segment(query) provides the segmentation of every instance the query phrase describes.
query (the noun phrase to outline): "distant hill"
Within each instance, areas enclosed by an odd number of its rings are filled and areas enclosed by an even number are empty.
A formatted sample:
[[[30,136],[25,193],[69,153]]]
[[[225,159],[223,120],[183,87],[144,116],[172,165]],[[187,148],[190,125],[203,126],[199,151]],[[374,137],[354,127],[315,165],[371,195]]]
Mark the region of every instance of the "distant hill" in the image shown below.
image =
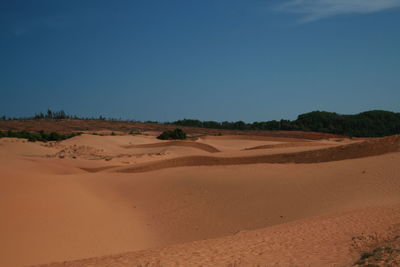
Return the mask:
[[[28,118],[12,118],[0,117],[0,130],[19,130],[38,131],[42,130],[49,131],[57,131],[68,133],[79,131],[102,130],[109,130],[127,132],[131,132],[147,130],[154,131],[162,131],[174,129],[177,126],[195,128],[199,130],[186,129],[189,133],[210,134],[224,133],[229,134],[226,130],[233,131],[239,131],[245,135],[244,131],[248,131],[252,132],[247,134],[266,135],[262,131],[288,131],[294,134],[285,133],[286,137],[302,136],[297,131],[308,132],[316,132],[321,133],[321,136],[313,136],[312,139],[317,138],[322,138],[322,134],[328,134],[353,137],[380,137],[400,134],[400,113],[380,110],[374,110],[352,115],[347,115],[323,111],[315,111],[299,115],[296,120],[276,120],[248,123],[241,121],[231,122],[203,121],[191,119],[185,119],[167,123],[131,121],[127,120],[105,118],[101,116],[97,118],[81,118],[69,115],[62,111],[53,111],[49,110],[45,113],[40,113]],[[267,135],[279,135],[279,132],[273,133],[271,132]]]

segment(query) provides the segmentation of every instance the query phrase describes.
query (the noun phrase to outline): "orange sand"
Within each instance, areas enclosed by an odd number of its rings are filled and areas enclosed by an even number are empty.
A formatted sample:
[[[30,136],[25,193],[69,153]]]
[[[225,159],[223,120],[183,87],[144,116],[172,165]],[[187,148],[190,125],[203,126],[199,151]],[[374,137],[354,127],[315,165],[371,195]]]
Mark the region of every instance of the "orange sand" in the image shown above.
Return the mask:
[[[400,169],[399,136],[367,140],[325,140],[307,141],[291,138],[255,138],[240,136],[203,137],[183,144],[166,141],[162,142],[151,136],[100,136],[84,135],[57,143],[30,143],[20,139],[0,138],[0,266],[23,266],[67,261],[53,266],[168,266],[230,266],[279,265],[342,266],[351,265],[363,250],[393,234],[400,223]],[[372,241],[366,237],[376,234]]]

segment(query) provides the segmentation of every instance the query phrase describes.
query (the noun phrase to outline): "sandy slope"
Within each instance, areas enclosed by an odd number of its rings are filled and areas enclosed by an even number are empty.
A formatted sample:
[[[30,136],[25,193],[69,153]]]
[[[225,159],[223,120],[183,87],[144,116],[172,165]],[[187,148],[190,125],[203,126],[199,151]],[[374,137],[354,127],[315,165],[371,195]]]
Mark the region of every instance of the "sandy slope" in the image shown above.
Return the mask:
[[[351,266],[359,257],[361,251],[366,251],[386,243],[392,236],[400,233],[400,226],[392,223],[400,220],[400,205],[393,206],[364,209],[341,213],[337,213],[327,216],[320,216],[252,231],[245,231],[223,238],[199,241],[172,246],[160,249],[135,252],[69,262],[65,262],[46,265],[53,267],[105,266],[112,267],[135,266]]]
[[[244,266],[261,263],[301,264],[305,262],[315,267],[334,262],[347,264],[356,258],[358,251],[348,251],[351,237],[359,235],[385,231],[392,225],[399,223],[400,187],[400,168],[399,137],[371,140],[366,143],[349,140],[340,141],[334,140],[309,141],[277,138],[211,137],[201,138],[192,145],[159,144],[159,140],[149,136],[98,136],[84,135],[54,144],[29,143],[19,140],[0,138],[0,217],[0,252],[0,266],[19,266],[100,256],[173,245],[178,243],[215,238],[219,239],[193,243],[84,261],[72,262],[70,266],[126,266],[127,261],[133,266],[148,262],[171,266],[175,262],[182,266],[238,264]],[[134,167],[191,157],[213,157],[241,159],[251,156],[259,157],[265,155],[288,159],[300,159],[308,164],[252,164],[201,166],[185,166],[140,172],[116,172]],[[253,146],[274,145],[265,149],[242,150]],[[222,152],[210,153],[210,146]],[[206,144],[209,151],[197,148]]]

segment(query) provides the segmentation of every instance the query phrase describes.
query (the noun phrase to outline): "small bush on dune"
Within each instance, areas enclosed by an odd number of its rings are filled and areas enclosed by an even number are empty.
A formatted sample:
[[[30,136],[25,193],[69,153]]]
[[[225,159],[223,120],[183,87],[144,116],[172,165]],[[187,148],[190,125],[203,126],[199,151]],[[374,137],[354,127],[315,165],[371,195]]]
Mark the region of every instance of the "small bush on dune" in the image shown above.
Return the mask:
[[[160,135],[156,138],[163,140],[183,140],[187,138],[186,133],[182,130],[178,128],[172,131],[170,130],[165,131]]]

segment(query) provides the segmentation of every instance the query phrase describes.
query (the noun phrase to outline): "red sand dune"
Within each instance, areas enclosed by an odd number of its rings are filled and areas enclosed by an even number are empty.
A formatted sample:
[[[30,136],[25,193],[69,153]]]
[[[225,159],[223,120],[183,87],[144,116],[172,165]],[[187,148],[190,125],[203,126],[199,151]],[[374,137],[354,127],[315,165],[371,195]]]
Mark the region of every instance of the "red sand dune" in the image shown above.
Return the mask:
[[[45,144],[7,138],[0,140],[0,266],[15,267],[59,262],[53,266],[168,266],[313,266],[350,266],[360,257],[361,252],[386,244],[388,239],[397,237],[400,220],[400,169],[399,136],[361,140],[325,140],[317,141],[283,137],[222,136],[200,137],[195,143],[204,148],[204,143],[222,152],[211,154],[204,150],[185,145],[159,147],[160,141],[153,136],[136,135],[114,136],[83,135],[65,141]],[[272,146],[266,149],[243,150],[245,147]]]
[[[247,148],[244,150],[252,150],[263,149],[280,148],[291,147],[310,146],[320,146],[322,145],[318,143],[302,142],[290,142],[286,143],[274,144],[263,145]]]
[[[200,156],[191,156],[162,160],[155,162],[146,163],[129,167],[119,168],[114,171],[130,173],[152,171],[167,168],[190,166],[206,166],[229,165],[254,164],[263,163],[316,163],[358,158],[381,155],[387,153],[400,151],[400,136],[385,137],[387,138],[369,140],[357,143],[341,146],[332,147],[324,149],[300,152],[256,156],[238,157],[222,157]]]
[[[120,254],[109,256],[45,265],[41,267],[78,267],[85,266],[114,267],[137,266],[349,266],[357,260],[362,252],[385,244],[392,236],[400,233],[400,225],[393,227],[393,222],[400,222],[400,205],[395,206],[371,208],[317,217],[252,231],[244,231],[224,238],[205,240],[171,246],[165,248]]]
[[[200,143],[191,141],[168,141],[166,142],[152,143],[148,144],[134,145],[122,146],[125,148],[153,148],[166,147],[175,146],[190,147],[202,150],[207,152],[214,153],[220,152],[219,150],[214,147],[207,144]]]

